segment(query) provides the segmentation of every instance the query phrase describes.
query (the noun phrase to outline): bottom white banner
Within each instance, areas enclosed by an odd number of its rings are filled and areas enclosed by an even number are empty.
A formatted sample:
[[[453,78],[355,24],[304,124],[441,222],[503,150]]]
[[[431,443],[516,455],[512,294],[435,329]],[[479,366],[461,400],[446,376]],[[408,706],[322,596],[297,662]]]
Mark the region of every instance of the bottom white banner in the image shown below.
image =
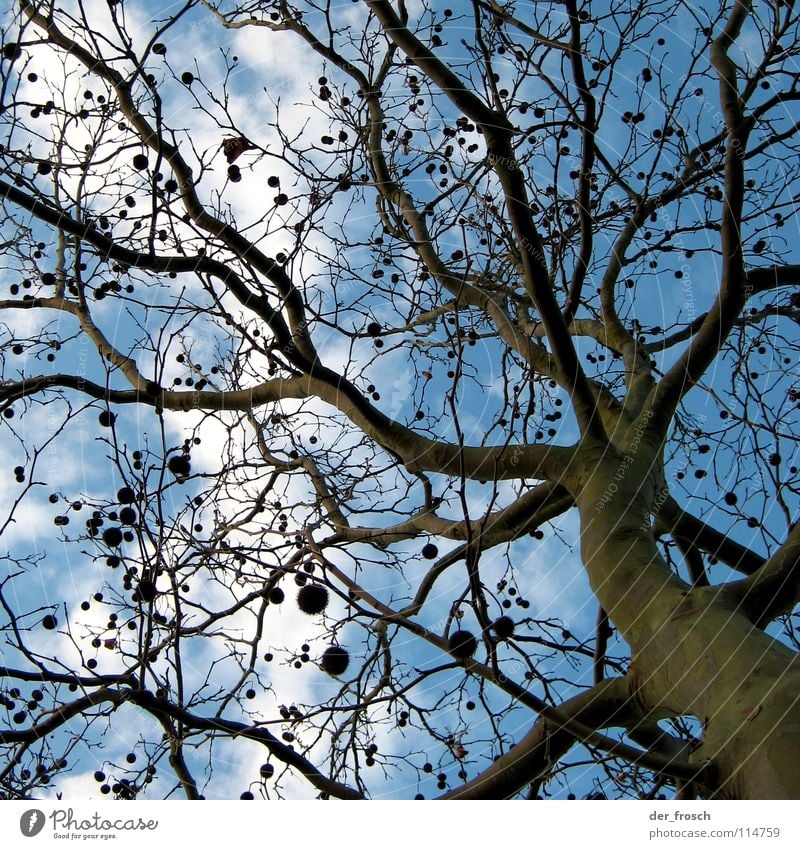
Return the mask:
[[[523,846],[574,845],[577,840],[593,849],[640,847],[736,846],[795,847],[800,845],[796,803],[771,801],[750,802],[588,801],[490,802],[441,803],[376,801],[359,803],[266,801],[145,802],[7,802],[0,806],[0,838],[4,847],[30,847],[95,842],[121,847],[146,845],[204,847],[232,846],[239,840],[246,846],[256,839],[263,848],[288,838],[299,845],[331,849],[380,840],[381,849],[440,846],[443,839],[454,841],[459,849],[485,849],[504,839]]]

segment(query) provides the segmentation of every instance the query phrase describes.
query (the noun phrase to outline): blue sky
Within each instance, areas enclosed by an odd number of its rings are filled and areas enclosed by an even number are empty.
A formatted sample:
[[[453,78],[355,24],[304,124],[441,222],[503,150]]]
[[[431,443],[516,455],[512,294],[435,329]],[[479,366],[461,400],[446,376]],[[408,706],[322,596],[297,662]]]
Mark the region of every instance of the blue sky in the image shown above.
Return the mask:
[[[323,74],[332,86],[343,85],[341,74],[312,56],[287,34],[248,30],[226,32],[200,7],[163,36],[167,56],[147,59],[162,86],[164,119],[198,171],[204,162],[201,200],[237,222],[268,254],[283,251],[320,314],[333,309],[336,296],[347,304],[311,330],[327,365],[376,392],[375,406],[402,422],[451,440],[456,433],[447,396],[451,327],[439,321],[426,334],[386,333],[383,351],[361,334],[370,320],[395,329],[443,296],[436,286],[412,283],[416,269],[408,250],[373,243],[379,232],[372,192],[341,192],[326,210],[320,232],[295,256],[293,224],[302,216],[303,169],[286,161],[274,126],[309,142],[304,168],[330,169],[331,154],[316,140],[340,128],[316,97]],[[149,495],[136,505],[163,534],[129,544],[143,558],[180,563],[188,619],[202,620],[197,603],[228,605],[291,555],[292,542],[273,530],[290,504],[289,524],[301,531],[309,520],[312,488],[295,476],[269,494],[271,530],[251,515],[229,539],[248,547],[241,577],[211,569],[198,553],[213,535],[244,514],[236,499],[252,499],[269,485],[269,471],[259,466],[254,430],[240,415],[163,414],[133,404],[119,410],[114,430],[97,427],[102,404],[71,393],[49,405],[21,404],[0,435],[10,466],[25,466],[25,484],[10,483],[3,497],[5,549],[37,558],[36,566],[6,585],[32,621],[56,605],[60,630],[30,632],[31,645],[45,657],[58,652],[75,664],[97,656],[99,672],[120,670],[119,646],[143,639],[127,626],[120,570],[103,565],[107,552],[79,536],[92,509],[108,509],[119,487],[137,481]],[[750,350],[748,370],[732,388],[722,366],[688,397],[680,420],[709,434],[670,454],[666,473],[675,491],[698,508],[705,520],[761,551],[757,534],[777,539],[786,531],[786,513],[766,498],[758,476],[771,476],[775,467],[761,465],[781,429],[781,490],[794,510],[796,406],[785,401],[796,374],[796,354],[774,354],[797,337],[791,324],[779,316],[736,340],[736,350]],[[335,639],[364,657],[377,646],[374,630],[355,620],[337,632],[336,617],[312,621],[294,609],[295,585],[287,576],[285,604],[250,608],[230,617],[225,636],[201,641],[183,661],[184,691],[222,705],[227,689],[254,684],[257,696],[241,704],[280,732],[279,705],[313,705],[339,688],[311,662],[293,667],[305,644],[312,659]],[[99,265],[96,278],[135,286],[130,299],[108,297],[93,307],[106,335],[120,350],[135,349],[142,374],[183,389],[200,374],[212,384],[241,366],[240,385],[255,382],[270,364],[254,335],[244,346],[215,314],[200,279],[185,274],[157,285],[146,274]],[[421,727],[428,720],[438,736],[464,739],[469,778],[521,735],[535,719],[528,710],[515,709],[493,730],[489,719],[508,699],[455,669],[424,679],[405,695],[414,706],[407,725],[397,725],[405,703],[375,705],[375,735],[364,728],[354,735],[354,745],[379,744],[377,778],[361,771],[373,794],[406,796],[419,778],[424,795],[434,796],[440,768],[454,786],[459,765],[443,741],[434,753]],[[577,521],[567,514],[539,541],[528,537],[484,555],[481,568],[497,614],[504,596],[515,618],[531,617],[530,635],[557,641],[563,628],[581,645],[592,639],[597,610],[577,557]],[[352,502],[364,524],[395,522],[422,503],[413,476],[386,469],[389,460],[320,402],[287,400],[274,408],[284,419],[268,423],[269,450],[284,457],[296,444],[329,465],[338,481],[353,483]],[[667,206],[651,225],[622,315],[650,336],[709,307],[718,280],[718,256],[705,230],[678,237],[672,253],[645,250],[673,227],[677,209]],[[664,105],[682,83],[696,27],[671,18],[667,6],[640,27],[666,41],[619,63],[598,139],[604,150],[617,156],[630,141],[627,110],[645,113],[648,134],[670,122]],[[475,315],[476,338],[463,346],[465,377],[453,393],[466,442],[500,444],[509,436],[497,419],[509,414],[503,393],[526,378],[519,366],[508,361]],[[35,342],[40,318],[18,310],[3,325],[4,377],[75,369],[88,378],[121,389],[123,376],[107,372],[70,317],[52,316],[51,336],[66,339],[51,364],[52,347]],[[67,755],[74,769],[50,791],[76,797],[98,793],[94,770],[122,773],[128,751],[151,752],[147,723],[135,710],[123,708],[94,747],[80,744]],[[385,602],[401,607],[430,563],[420,557],[423,537],[381,551],[354,544],[329,556]],[[204,747],[187,755],[209,799],[259,791],[258,768],[266,756],[256,745],[215,740],[210,761]],[[748,222],[748,244],[767,239],[769,248],[749,258],[761,265],[792,245],[791,185],[775,199],[786,203],[786,228],[765,212]],[[109,127],[110,168],[139,212],[148,202],[144,177],[129,165],[139,147]],[[70,97],[101,96],[102,88],[71,69],[67,75],[31,48],[38,81],[22,83],[26,96],[41,97],[46,75]],[[535,665],[553,679],[552,695],[561,699],[591,680],[590,662],[574,653],[575,668],[543,647]],[[464,584],[463,562],[446,571],[418,622],[440,633]],[[709,75],[680,117],[690,141],[719,127]],[[394,640],[393,660],[404,676],[449,661],[446,655],[415,637]],[[735,406],[723,420],[717,396],[727,391],[740,399],[755,388],[763,392],[763,428],[741,427]],[[463,492],[472,515],[514,501],[518,490],[473,482]],[[275,658],[242,680],[248,649],[235,641],[259,622],[268,630],[258,654],[270,649]],[[239,160],[244,180],[231,183],[218,145],[236,131],[258,146]],[[452,227],[438,237],[439,251],[481,255],[479,227]],[[666,183],[682,162],[665,154],[658,162],[644,152],[637,185]],[[147,17],[157,9],[142,3],[125,10],[140,51],[154,30]],[[190,452],[196,480],[182,485],[163,466],[195,436]],[[445,499],[442,515],[461,519],[461,495],[453,482],[431,474],[434,492]],[[531,180],[553,181],[554,139],[545,136],[531,167]],[[120,202],[97,177],[92,214],[118,214]],[[691,221],[719,212],[713,198],[691,197],[679,214]],[[230,485],[199,505],[192,502],[222,465],[229,467]],[[577,433],[566,403],[552,424],[558,444],[569,445]],[[578,346],[593,376],[620,370],[610,357],[590,363],[598,348],[583,341]],[[598,773],[588,767],[570,787],[553,782],[553,793],[587,793]],[[421,204],[439,190],[433,179],[416,172],[408,182]],[[297,777],[278,775],[279,793],[291,797],[315,794]],[[591,284],[604,266],[613,241],[599,233]],[[442,53],[457,63],[465,58],[457,40],[467,22],[456,25]],[[433,138],[458,115],[444,102],[430,124]],[[573,186],[574,151],[558,166],[559,191]],[[398,85],[390,123],[413,125],[401,106],[408,93]],[[370,284],[372,266],[399,274],[397,285]],[[355,29],[365,16],[361,4],[335,9]],[[521,92],[532,103],[546,96],[543,83],[532,79]],[[2,275],[6,286],[29,266],[11,258]],[[757,52],[755,32],[745,32],[742,62]],[[30,139],[34,157],[44,157],[51,136]],[[607,30],[592,46],[600,56],[614,44]],[[646,66],[656,78],[639,99],[639,81]],[[56,248],[49,240],[39,270],[52,267]],[[762,529],[754,535],[738,518],[757,515]],[[2,660],[11,667],[25,662],[7,645]],[[160,674],[175,685],[169,658],[161,658]],[[360,244],[341,255],[337,241],[343,236]],[[243,311],[227,295],[221,303],[238,319]],[[124,628],[106,629],[109,614],[118,611]],[[226,703],[223,716],[239,719],[242,706]],[[523,666],[510,648],[505,661],[517,674]],[[663,371],[681,348],[656,356]],[[736,489],[736,507],[720,502],[719,494]],[[285,207],[271,205],[279,189],[292,197]],[[171,780],[163,776],[149,793],[160,796]],[[431,777],[418,772],[428,757],[436,767]],[[124,218],[113,225],[121,238],[130,236]],[[348,608],[340,597],[330,610],[344,616]],[[226,100],[209,101],[227,80]],[[190,245],[193,236],[179,225],[176,235]],[[14,342],[25,346],[22,356],[6,353]],[[95,4],[96,20],[108,20],[103,4]],[[761,453],[742,462],[755,440]],[[53,526],[55,516],[69,516],[69,525]],[[180,80],[188,70],[197,78],[189,86]],[[494,590],[503,579],[515,594]],[[478,628],[469,611],[462,625]],[[440,556],[453,545],[438,539]],[[34,224],[31,239],[46,238]],[[480,190],[497,189],[489,177]],[[155,606],[170,615],[166,599]],[[344,686],[341,703],[354,697]],[[190,316],[195,303],[208,309]],[[783,121],[796,119],[788,105]]]

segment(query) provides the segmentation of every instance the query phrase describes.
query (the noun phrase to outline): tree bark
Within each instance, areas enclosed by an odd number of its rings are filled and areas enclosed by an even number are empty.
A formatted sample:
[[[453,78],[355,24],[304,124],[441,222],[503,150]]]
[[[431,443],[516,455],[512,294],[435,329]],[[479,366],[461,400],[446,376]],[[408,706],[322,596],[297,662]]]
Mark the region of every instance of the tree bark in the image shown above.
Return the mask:
[[[614,457],[598,461],[576,498],[580,514],[582,558],[593,589],[619,633],[630,644],[637,699],[645,712],[666,716],[694,716],[702,726],[702,742],[691,754],[691,762],[710,764],[714,785],[703,788],[703,796],[720,798],[787,799],[800,797],[800,775],[796,767],[796,753],[800,745],[800,662],[794,651],[756,627],[726,587],[692,587],[674,575],[661,555],[650,530],[648,516],[655,499],[657,486],[652,452],[643,451],[622,471]]]

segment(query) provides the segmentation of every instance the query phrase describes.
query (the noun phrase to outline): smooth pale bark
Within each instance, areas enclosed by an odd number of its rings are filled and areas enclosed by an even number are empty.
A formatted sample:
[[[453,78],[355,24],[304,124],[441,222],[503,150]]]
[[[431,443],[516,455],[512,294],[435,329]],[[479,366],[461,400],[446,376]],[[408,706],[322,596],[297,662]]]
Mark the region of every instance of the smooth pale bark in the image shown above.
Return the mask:
[[[616,456],[592,457],[592,449],[586,449],[586,474],[575,495],[581,518],[581,554],[594,592],[632,652],[631,674],[635,677],[640,708],[659,716],[694,716],[702,723],[702,744],[690,755],[693,763],[710,763],[717,784],[703,789],[703,795],[725,798],[800,798],[800,775],[796,763],[800,742],[800,661],[794,652],[753,625],[746,609],[723,587],[691,587],[675,576],[660,554],[650,530],[650,511],[656,512],[659,475],[655,449],[642,441],[640,450]]]

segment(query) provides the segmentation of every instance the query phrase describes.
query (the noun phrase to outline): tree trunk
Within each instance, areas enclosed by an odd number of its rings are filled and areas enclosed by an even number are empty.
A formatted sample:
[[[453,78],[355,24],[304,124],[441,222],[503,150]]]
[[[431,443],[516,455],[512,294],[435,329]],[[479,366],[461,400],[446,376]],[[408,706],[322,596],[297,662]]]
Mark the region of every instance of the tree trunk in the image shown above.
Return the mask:
[[[692,587],[675,576],[659,552],[651,531],[649,518],[654,509],[657,477],[649,471],[654,465],[638,457],[621,472],[617,457],[599,462],[577,497],[581,521],[581,552],[593,591],[632,651],[632,669],[642,707],[658,717],[693,716],[702,724],[702,742],[691,755],[692,762],[709,764],[711,778],[701,793],[719,798],[800,798],[800,777],[795,756],[800,747],[800,662],[794,652],[753,625],[742,606],[737,606],[724,587]]]

